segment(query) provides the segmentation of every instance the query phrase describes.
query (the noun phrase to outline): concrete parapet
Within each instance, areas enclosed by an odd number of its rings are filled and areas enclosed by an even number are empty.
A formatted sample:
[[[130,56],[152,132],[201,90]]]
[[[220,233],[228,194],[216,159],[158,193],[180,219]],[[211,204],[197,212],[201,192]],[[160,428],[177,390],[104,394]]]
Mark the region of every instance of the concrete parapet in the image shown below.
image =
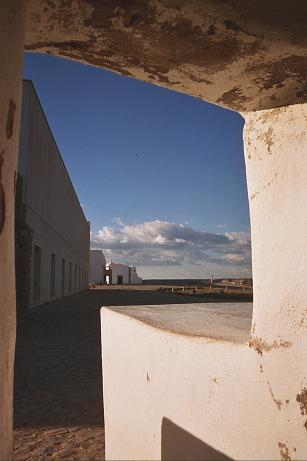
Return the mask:
[[[199,322],[198,314],[193,315],[193,305],[174,311],[174,318],[177,322],[175,329],[170,324],[170,313],[173,307],[169,305],[160,310],[158,327],[155,311],[157,306],[146,307],[147,315],[145,323],[143,306],[102,309],[102,326],[104,402],[106,437],[106,460],[128,459],[150,460],[169,459],[209,460],[217,459],[282,459],[281,454],[285,452],[293,459],[302,459],[306,450],[305,431],[300,402],[299,371],[293,363],[290,370],[278,370],[278,365],[285,356],[290,360],[293,351],[285,346],[257,353],[244,339],[250,332],[234,313],[232,320],[219,313],[224,305],[203,305],[203,331],[206,332],[207,322],[212,322],[214,311],[216,315],[215,325],[216,339],[201,335],[200,325],[196,336],[189,326]],[[223,338],[225,330],[225,321],[237,323],[242,336],[239,340],[227,341]],[[178,330],[178,318],[181,326],[186,324],[186,335]],[[245,313],[241,318],[248,318],[249,309],[245,307]],[[140,316],[135,312],[140,308]]]

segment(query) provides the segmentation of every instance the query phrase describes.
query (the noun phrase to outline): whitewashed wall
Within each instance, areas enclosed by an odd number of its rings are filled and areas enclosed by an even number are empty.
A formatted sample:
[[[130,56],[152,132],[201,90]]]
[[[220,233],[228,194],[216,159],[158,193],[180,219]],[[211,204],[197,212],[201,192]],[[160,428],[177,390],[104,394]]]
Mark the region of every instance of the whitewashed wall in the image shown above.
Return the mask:
[[[118,276],[123,276],[123,284],[129,284],[129,266],[128,266],[121,264],[112,263],[108,265],[112,271],[112,284],[117,284]]]

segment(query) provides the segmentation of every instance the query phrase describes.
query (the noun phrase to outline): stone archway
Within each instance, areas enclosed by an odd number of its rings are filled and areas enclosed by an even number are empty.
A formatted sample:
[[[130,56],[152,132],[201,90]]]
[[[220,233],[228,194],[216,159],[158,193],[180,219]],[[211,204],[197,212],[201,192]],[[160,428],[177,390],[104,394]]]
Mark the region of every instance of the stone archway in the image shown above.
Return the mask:
[[[248,2],[244,0],[225,1],[205,0],[137,0],[130,2],[111,0],[104,2],[97,0],[37,0],[5,2],[0,2],[0,55],[2,65],[0,71],[0,124],[2,128],[0,140],[0,282],[1,302],[0,347],[1,354],[0,405],[2,409],[0,420],[0,459],[8,459],[11,447],[12,413],[12,384],[15,326],[14,235],[14,178],[16,165],[23,49],[48,53],[84,62],[180,91],[241,112],[246,119],[245,136],[245,149],[252,231],[253,265],[255,298],[254,305],[254,325],[250,341],[255,357],[264,355],[272,377],[283,381],[276,388],[284,396],[289,392],[291,424],[289,439],[295,436],[296,456],[302,456],[306,431],[302,416],[306,416],[306,314],[305,309],[307,296],[305,278],[307,267],[305,251],[307,230],[306,215],[306,158],[307,38],[305,23],[307,8],[306,1],[268,1]],[[286,415],[279,410],[273,423],[281,425]],[[260,386],[255,395],[261,400],[264,391]],[[281,440],[281,455],[285,451]]]

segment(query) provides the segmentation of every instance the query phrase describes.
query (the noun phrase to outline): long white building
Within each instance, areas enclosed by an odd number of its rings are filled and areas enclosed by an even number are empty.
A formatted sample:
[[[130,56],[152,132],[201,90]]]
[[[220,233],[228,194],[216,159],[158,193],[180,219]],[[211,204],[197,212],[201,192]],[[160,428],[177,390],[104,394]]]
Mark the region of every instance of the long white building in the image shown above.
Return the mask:
[[[33,85],[31,81],[23,81],[23,92],[16,198],[16,277],[18,310],[23,311],[27,308],[67,295],[81,291],[88,286],[90,229],[63,161]]]

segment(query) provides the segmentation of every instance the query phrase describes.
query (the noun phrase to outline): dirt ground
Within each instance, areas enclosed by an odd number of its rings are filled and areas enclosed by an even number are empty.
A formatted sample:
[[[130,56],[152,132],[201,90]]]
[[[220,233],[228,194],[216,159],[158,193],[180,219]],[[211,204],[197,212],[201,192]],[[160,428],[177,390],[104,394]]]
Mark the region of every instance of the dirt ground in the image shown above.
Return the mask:
[[[16,349],[15,372],[14,427],[14,461],[63,460],[104,460],[104,432],[99,310],[104,305],[130,305],[204,302],[204,298],[196,299],[190,296],[178,295],[156,291],[159,287],[129,287],[89,290],[30,310],[18,327]]]

